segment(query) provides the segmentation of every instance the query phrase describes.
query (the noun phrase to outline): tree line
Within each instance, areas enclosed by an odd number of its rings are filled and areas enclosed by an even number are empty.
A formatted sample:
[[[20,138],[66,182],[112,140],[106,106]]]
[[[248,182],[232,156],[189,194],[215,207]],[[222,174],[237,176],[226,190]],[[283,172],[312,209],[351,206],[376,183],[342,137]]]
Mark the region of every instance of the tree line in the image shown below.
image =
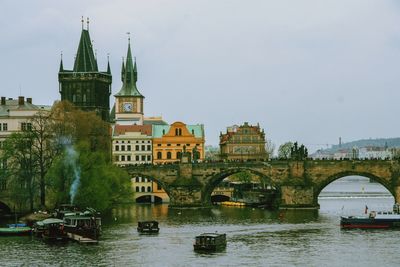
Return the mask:
[[[112,164],[111,159],[111,133],[110,124],[101,120],[94,112],[86,112],[78,109],[68,102],[60,101],[55,104],[50,111],[39,110],[29,121],[29,127],[25,127],[23,131],[12,133],[3,143],[1,150],[0,157],[3,167],[0,174],[2,179],[6,181],[7,190],[17,207],[10,207],[20,209],[28,204],[29,210],[52,208],[64,203],[71,203],[83,207],[92,207],[101,211],[107,210],[115,203],[131,200],[132,194],[129,175],[122,169]]]

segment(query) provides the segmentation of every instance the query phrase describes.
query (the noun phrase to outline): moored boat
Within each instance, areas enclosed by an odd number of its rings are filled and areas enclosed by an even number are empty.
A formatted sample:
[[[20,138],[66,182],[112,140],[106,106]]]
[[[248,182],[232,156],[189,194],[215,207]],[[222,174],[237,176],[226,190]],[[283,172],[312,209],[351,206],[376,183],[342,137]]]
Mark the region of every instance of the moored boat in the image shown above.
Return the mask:
[[[30,227],[24,226],[10,226],[8,227],[0,227],[0,236],[13,236],[28,235],[30,234],[32,230]]]
[[[43,239],[43,240],[52,242],[57,241],[66,241],[68,238],[66,233],[64,230],[63,220],[55,218],[49,218],[35,224],[37,227],[34,228],[34,231],[35,235],[39,236],[40,235]]]
[[[371,229],[376,228],[374,229],[391,228],[400,228],[400,207],[398,203],[393,206],[393,211],[386,212],[382,212],[370,211],[369,215],[361,216],[340,216],[340,224],[341,228],[362,228]]]
[[[197,251],[212,252],[216,252],[222,250],[226,247],[226,234],[212,233],[204,233],[200,235],[195,237],[194,250]]]
[[[158,222],[156,221],[139,221],[138,223],[137,230],[138,232],[143,233],[158,233],[159,231]]]
[[[76,213],[72,215],[66,214],[63,220],[64,227],[64,231],[68,234],[72,234],[78,238],[89,238],[93,240],[98,240],[101,232],[101,219],[98,212],[93,209],[88,209],[84,212],[80,213]]]

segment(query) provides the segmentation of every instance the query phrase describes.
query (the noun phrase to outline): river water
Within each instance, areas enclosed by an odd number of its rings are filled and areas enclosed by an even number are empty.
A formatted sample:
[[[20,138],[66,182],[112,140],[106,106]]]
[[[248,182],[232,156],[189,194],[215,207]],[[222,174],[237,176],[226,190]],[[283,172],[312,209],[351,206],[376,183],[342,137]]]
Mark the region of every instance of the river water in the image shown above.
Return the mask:
[[[339,226],[339,215],[344,214],[361,215],[367,205],[370,210],[391,210],[394,200],[387,190],[380,185],[358,177],[350,177],[337,181],[326,187],[319,197],[320,210],[282,211],[270,211],[259,209],[217,206],[206,210],[182,210],[168,209],[168,205],[132,205],[119,207],[103,219],[103,234],[98,245],[82,245],[72,242],[64,244],[47,244],[32,237],[0,237],[0,266],[186,266],[400,266],[400,255],[397,245],[400,235],[400,230],[341,230]],[[223,252],[208,254],[200,254],[193,251],[194,236],[202,233],[216,231],[227,234],[227,248]],[[160,233],[152,236],[138,234],[136,230],[137,220],[154,219],[160,221]]]

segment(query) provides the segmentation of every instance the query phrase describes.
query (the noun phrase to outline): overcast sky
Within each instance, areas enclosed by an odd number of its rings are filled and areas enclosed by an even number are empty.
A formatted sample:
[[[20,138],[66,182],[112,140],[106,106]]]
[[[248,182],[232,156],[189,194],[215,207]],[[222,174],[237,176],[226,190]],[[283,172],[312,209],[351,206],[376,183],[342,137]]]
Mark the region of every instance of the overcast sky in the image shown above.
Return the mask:
[[[127,52],[127,32],[131,32],[133,53],[138,63],[138,88],[145,97],[145,116],[162,115],[167,122],[182,121],[188,124],[204,123],[206,132],[206,144],[218,145],[220,131],[226,131],[227,126],[247,121],[251,124],[260,123],[269,138],[278,146],[287,141],[298,141],[307,145],[311,151],[337,142],[340,136],[344,142],[363,138],[392,137],[400,136],[400,125],[398,117],[400,113],[400,1],[379,0],[280,0],[272,1],[212,0],[192,1],[162,0],[64,1],[24,1],[0,0],[0,79],[0,95],[14,98],[21,94],[32,98],[35,104],[51,104],[59,98],[57,74],[62,50],[65,69],[72,69],[81,31],[81,16],[90,18],[90,34],[96,50],[100,70],[106,70],[108,52],[113,76],[112,91],[114,95],[121,87],[120,72],[122,58]],[[114,104],[114,96],[109,100]]]

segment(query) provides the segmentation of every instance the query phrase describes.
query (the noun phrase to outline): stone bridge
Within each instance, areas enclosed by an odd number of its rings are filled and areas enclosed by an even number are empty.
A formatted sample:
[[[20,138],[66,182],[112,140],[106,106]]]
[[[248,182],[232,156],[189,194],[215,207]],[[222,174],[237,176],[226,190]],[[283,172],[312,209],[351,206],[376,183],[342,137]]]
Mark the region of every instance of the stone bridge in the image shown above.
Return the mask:
[[[352,175],[357,175],[373,179],[383,185],[394,197],[396,202],[400,202],[400,162],[389,160],[317,160],[295,161],[273,161],[264,162],[244,162],[179,164],[163,165],[152,165],[130,166],[124,167],[132,177],[137,176],[146,177],[159,183],[170,197],[170,206],[175,207],[196,207],[207,206],[211,204],[210,200],[213,189],[225,178],[239,172],[246,171],[256,174],[265,182],[277,188],[279,197],[277,201],[280,208],[318,208],[318,194],[330,183],[340,178]]]

